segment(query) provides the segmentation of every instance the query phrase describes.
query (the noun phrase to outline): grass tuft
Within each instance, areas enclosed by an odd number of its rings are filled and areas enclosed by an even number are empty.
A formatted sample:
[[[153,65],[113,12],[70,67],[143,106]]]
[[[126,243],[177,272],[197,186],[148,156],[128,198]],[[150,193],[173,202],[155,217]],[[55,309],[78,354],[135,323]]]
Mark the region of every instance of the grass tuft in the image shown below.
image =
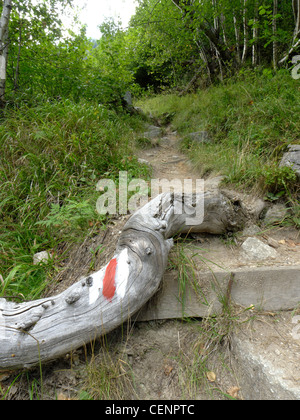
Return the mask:
[[[237,187],[259,190],[269,190],[274,193],[282,191],[295,193],[295,178],[290,170],[275,169],[280,161],[289,144],[299,144],[300,114],[300,93],[299,82],[291,77],[289,72],[281,70],[273,78],[265,77],[258,72],[248,71],[242,75],[217,86],[181,97],[171,94],[158,96],[139,101],[138,105],[158,119],[166,113],[172,113],[173,117],[172,124],[173,128],[177,130],[183,139],[189,133],[200,131],[207,131],[212,139],[211,143],[199,144],[184,140],[182,146],[187,152],[202,176],[212,173],[221,173],[227,176],[227,182],[233,184]]]
[[[128,178],[146,176],[145,168],[141,166],[133,155],[134,131],[142,122],[137,118],[121,115],[102,106],[84,102],[76,104],[68,100],[57,102],[43,102],[29,109],[25,104],[18,109],[8,110],[0,126],[0,266],[0,272],[5,285],[0,291],[0,296],[17,295],[31,299],[39,296],[46,284],[55,272],[58,246],[67,241],[82,241],[94,226],[98,226],[98,230],[105,225],[106,219],[96,213],[96,203],[98,196],[96,185],[99,180],[104,178],[117,179],[120,171],[128,171]],[[53,257],[47,264],[33,265],[33,255],[39,251],[50,251]]]

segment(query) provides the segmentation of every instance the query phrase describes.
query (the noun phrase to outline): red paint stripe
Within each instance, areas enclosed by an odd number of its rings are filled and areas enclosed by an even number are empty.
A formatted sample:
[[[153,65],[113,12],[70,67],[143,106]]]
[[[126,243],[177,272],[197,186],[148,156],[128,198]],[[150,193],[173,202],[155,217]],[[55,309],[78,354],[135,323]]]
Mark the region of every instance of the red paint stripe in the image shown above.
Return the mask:
[[[116,289],[115,280],[116,271],[117,265],[117,261],[116,259],[112,259],[108,265],[106,269],[106,270],[103,282],[103,291],[102,293],[105,298],[111,302],[115,294]]]

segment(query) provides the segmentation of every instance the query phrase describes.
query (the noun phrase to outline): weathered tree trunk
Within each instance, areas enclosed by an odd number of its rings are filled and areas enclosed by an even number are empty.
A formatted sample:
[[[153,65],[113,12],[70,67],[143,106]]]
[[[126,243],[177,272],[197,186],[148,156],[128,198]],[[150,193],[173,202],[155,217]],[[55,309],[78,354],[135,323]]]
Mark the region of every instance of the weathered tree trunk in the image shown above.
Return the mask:
[[[280,65],[283,64],[288,61],[290,57],[298,47],[300,44],[300,0],[292,0],[293,11],[294,15],[295,22],[295,26],[293,38],[292,45],[289,51],[288,52],[279,62]]]
[[[218,14],[217,6],[217,2],[216,0],[212,0],[212,5],[214,16],[214,28],[217,34],[220,30],[220,20]]]
[[[226,27],[225,22],[226,24],[226,18],[224,14],[221,14],[220,19],[223,36],[224,44],[225,45],[227,49],[229,49],[229,45],[226,32]]]
[[[166,267],[169,253],[173,243],[171,237],[178,232],[205,232],[219,234],[234,230],[242,224],[245,217],[241,206],[235,201],[218,192],[201,194],[162,194],[137,211],[129,220],[121,233],[114,258],[98,272],[90,275],[57,296],[19,304],[9,302],[5,299],[0,299],[0,369],[29,368],[37,364],[54,359],[85,344],[93,341],[98,337],[109,332],[126,321],[144,305],[158,289]],[[203,204],[204,218],[197,212]],[[178,214],[183,202],[184,206],[182,214]]]
[[[253,33],[253,37],[252,56],[252,63],[253,67],[256,67],[258,63],[258,40],[259,30],[258,25],[259,21],[258,4],[258,0],[255,0],[254,11],[254,18]]]
[[[214,26],[212,27],[207,21],[203,20],[198,22],[198,28],[205,36],[208,40],[210,44],[216,52],[218,62],[224,63],[230,63],[232,58],[223,41],[219,36],[219,18],[216,19],[218,20],[214,19]],[[193,21],[195,14],[189,9],[194,3],[190,0],[171,0],[174,5],[181,11],[184,18],[187,17],[186,24],[190,29],[190,22]],[[218,26],[218,30],[215,29],[216,24]],[[214,1],[216,0],[212,0],[215,5]]]
[[[0,21],[0,107],[4,105],[4,100],[6,80],[7,59],[8,55],[8,32],[10,16],[11,11],[12,7],[12,0],[4,0],[2,13]]]
[[[199,50],[199,53],[202,60],[206,67],[209,81],[211,85],[213,83],[212,76],[212,71],[210,62],[207,56],[206,50],[205,49],[201,42],[200,42],[196,40],[195,42]]]
[[[293,10],[295,22],[295,28],[294,32],[293,45],[298,40],[300,33],[300,0],[293,0],[292,4],[293,6]]]
[[[241,58],[240,41],[240,35],[239,26],[238,24],[236,15],[234,13],[233,20],[235,33],[236,45],[236,55],[237,63],[240,64],[241,62]]]
[[[243,21],[244,39],[244,45],[243,49],[242,60],[241,60],[244,65],[245,62],[247,57],[249,41],[249,35],[247,17],[247,4],[248,0],[244,0],[243,15]]]

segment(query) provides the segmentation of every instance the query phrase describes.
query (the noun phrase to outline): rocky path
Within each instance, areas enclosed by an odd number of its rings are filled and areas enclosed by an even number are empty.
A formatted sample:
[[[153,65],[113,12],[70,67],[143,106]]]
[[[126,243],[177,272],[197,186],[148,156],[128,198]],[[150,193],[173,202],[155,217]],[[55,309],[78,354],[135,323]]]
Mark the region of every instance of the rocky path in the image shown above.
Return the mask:
[[[208,255],[218,264],[227,268],[232,267],[272,265],[279,266],[300,265],[300,231],[290,226],[282,227],[279,223],[286,215],[288,210],[281,204],[272,206],[259,197],[249,196],[240,192],[230,191],[220,185],[224,177],[220,175],[205,179],[204,190],[214,190],[219,188],[226,193],[235,196],[237,200],[242,200],[246,210],[250,215],[248,224],[243,231],[232,238],[222,238],[209,235],[194,235],[196,242],[205,244],[203,252]],[[180,137],[169,128],[164,132],[158,127],[151,126],[146,133],[154,146],[139,151],[139,161],[152,167],[152,179],[178,180],[183,184],[184,180],[193,180],[193,192],[199,177],[187,156],[180,151]],[[264,214],[264,219],[256,220]],[[269,221],[275,224],[268,225]]]
[[[280,227],[276,222],[286,210],[279,207],[268,210],[260,197],[242,197],[249,213],[253,215],[268,213],[269,220],[276,221],[274,226],[267,226],[262,219],[258,222],[250,218],[244,231],[229,237],[199,234],[177,241],[170,257],[170,265],[161,290],[143,314],[126,326],[120,328],[108,335],[105,347],[94,343],[92,354],[94,378],[98,370],[102,383],[106,378],[100,375],[113,368],[107,365],[108,359],[114,366],[120,366],[120,377],[124,378],[126,384],[114,398],[133,399],[177,400],[188,399],[200,400],[215,399],[300,399],[300,312],[297,304],[289,311],[262,310],[254,305],[238,306],[225,299],[226,310],[214,316],[182,320],[180,316],[187,314],[190,295],[197,309],[205,297],[203,293],[211,284],[204,284],[199,293],[191,289],[189,281],[204,279],[207,272],[220,274],[270,267],[292,269],[300,265],[300,240],[298,231],[290,227]],[[67,399],[78,398],[84,390],[89,397],[100,398],[97,384],[93,384],[94,394],[86,386],[87,349],[81,349],[43,368],[43,390],[39,389],[40,371],[25,373],[16,383],[9,373],[0,374],[0,386],[7,399]],[[55,290],[49,290],[50,295],[58,293],[92,270],[97,271],[113,254],[119,233],[128,217],[113,220],[108,229],[76,248],[58,276],[59,283]],[[157,127],[147,131],[153,146],[137,151],[140,161],[151,166],[155,179],[191,179],[195,181],[198,177],[186,155],[180,152],[178,135],[169,129],[163,131]],[[283,296],[290,288],[288,271],[281,272],[269,280],[270,289],[282,286],[280,292]],[[205,190],[220,188],[221,175],[205,180]],[[187,284],[187,306],[183,309],[181,301],[183,290],[179,291],[179,283],[183,279]],[[169,278],[173,289],[165,288]],[[229,192],[241,199],[241,193]],[[168,311],[163,310],[159,316],[160,307],[167,307]],[[156,313],[147,309],[156,307]],[[225,298],[229,289],[225,290]]]
[[[251,216],[243,232],[227,238],[209,235],[194,235],[180,248],[180,252],[192,259],[197,272],[203,273],[208,270],[230,272],[234,270],[245,270],[245,283],[246,289],[253,282],[253,288],[257,287],[259,268],[270,270],[270,283],[262,293],[278,293],[279,304],[291,291],[290,300],[287,305],[291,310],[282,312],[264,311],[254,307],[250,311],[250,321],[230,335],[231,351],[227,361],[230,367],[226,376],[214,356],[211,362],[217,373],[216,380],[223,392],[231,394],[230,390],[238,390],[236,396],[246,399],[300,399],[300,318],[299,314],[300,296],[300,236],[298,230],[290,226],[281,226],[279,222],[287,215],[287,209],[281,204],[271,206],[258,197],[248,197],[238,192],[232,191],[228,194],[236,194],[237,198],[244,201],[246,209]],[[197,179],[197,175],[188,159],[179,149],[179,137],[168,129],[159,139],[153,140],[156,146],[140,152],[139,157],[153,169],[153,177],[161,179]],[[157,310],[157,306],[176,306],[176,301],[166,297],[177,290],[167,285],[165,292],[154,302],[155,308],[143,314],[144,319],[164,318],[164,311]],[[205,180],[205,190],[221,188],[222,175]],[[292,286],[292,270],[295,275],[294,279],[297,298],[292,302],[294,292]],[[172,317],[172,311],[166,309],[166,317]],[[177,285],[178,277],[176,272],[175,282]],[[247,279],[247,269],[249,274]]]

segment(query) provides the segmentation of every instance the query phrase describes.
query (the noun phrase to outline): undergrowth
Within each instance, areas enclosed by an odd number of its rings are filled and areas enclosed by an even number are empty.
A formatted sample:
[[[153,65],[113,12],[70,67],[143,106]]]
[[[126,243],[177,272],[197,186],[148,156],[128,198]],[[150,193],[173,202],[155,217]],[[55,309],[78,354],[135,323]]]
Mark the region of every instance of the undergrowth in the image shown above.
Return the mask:
[[[102,106],[84,102],[77,104],[67,100],[55,102],[41,102],[32,107],[21,105],[18,109],[6,110],[0,125],[0,262],[1,296],[19,295],[31,299],[38,297],[55,272],[59,255],[57,248],[62,242],[81,241],[88,235],[90,230],[98,231],[105,226],[106,218],[96,213],[96,201],[100,194],[96,192],[96,183],[103,178],[118,179],[119,171],[128,171],[128,178],[146,176],[145,170],[133,155],[134,131],[141,123],[139,118],[117,113]],[[39,251],[50,251],[51,259],[46,263],[33,266],[33,255]]]
[[[299,144],[300,114],[300,88],[299,81],[292,78],[290,73],[284,70],[279,71],[276,75],[269,74],[260,74],[259,71],[243,70],[240,75],[222,84],[191,94],[179,97],[175,94],[161,95],[139,101],[138,105],[158,119],[167,113],[173,115],[172,126],[183,137],[182,148],[188,152],[192,160],[202,176],[212,173],[220,173],[226,176],[227,182],[233,184],[237,187],[277,193],[283,191],[287,195],[296,193],[296,177],[291,168],[279,168],[278,165],[289,144]],[[196,144],[188,139],[185,135],[198,131],[207,131],[212,140],[209,144]]]

